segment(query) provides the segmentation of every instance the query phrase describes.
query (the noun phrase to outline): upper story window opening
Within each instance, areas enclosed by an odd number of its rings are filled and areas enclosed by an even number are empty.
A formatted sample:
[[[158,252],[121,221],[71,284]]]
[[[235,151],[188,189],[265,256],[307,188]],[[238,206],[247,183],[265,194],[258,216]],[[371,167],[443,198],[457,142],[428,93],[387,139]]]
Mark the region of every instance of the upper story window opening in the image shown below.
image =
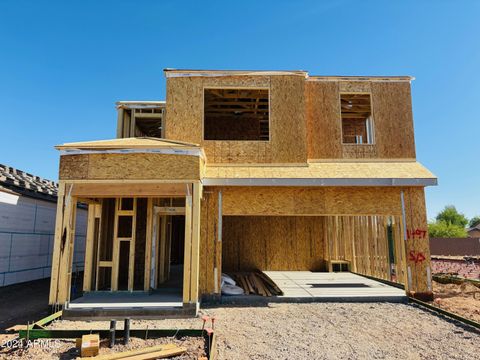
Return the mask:
[[[373,144],[373,125],[371,99],[370,94],[349,93],[349,94],[340,94],[341,108],[342,130],[342,142],[345,144]]]
[[[269,140],[269,89],[225,88],[204,88],[204,140],[224,140],[265,141]]]

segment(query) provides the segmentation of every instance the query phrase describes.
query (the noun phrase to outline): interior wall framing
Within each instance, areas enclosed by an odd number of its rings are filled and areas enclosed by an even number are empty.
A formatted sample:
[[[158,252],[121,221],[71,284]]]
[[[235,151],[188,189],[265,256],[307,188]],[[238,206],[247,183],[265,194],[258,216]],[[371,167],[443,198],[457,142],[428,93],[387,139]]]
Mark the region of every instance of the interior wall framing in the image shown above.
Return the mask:
[[[321,222],[315,224],[322,232],[335,230],[329,238],[324,232],[323,239],[336,237],[344,242],[343,249],[351,248],[350,253],[356,250],[356,258],[354,271],[391,281],[391,271],[385,266],[386,248],[380,248],[380,244],[385,245],[385,227],[391,221],[395,240],[395,271],[396,281],[405,285],[407,291],[419,293],[431,293],[430,259],[428,245],[428,234],[424,233],[427,224],[423,188],[419,187],[402,188],[398,187],[328,187],[306,188],[284,187],[205,187],[204,205],[207,209],[206,213],[202,211],[202,232],[201,271],[200,286],[203,294],[215,294],[214,270],[216,266],[219,273],[223,272],[222,263],[231,263],[232,269],[239,268],[235,263],[245,265],[250,268],[264,263],[271,257],[267,252],[264,256],[256,253],[249,259],[239,259],[229,252],[239,246],[249,251],[261,250],[259,243],[243,244],[234,241],[240,232],[255,228],[257,233],[266,232],[265,237],[285,239],[285,233],[292,235],[299,222],[299,229],[312,221],[305,217],[328,217],[329,221],[338,221],[337,225],[329,226]],[[257,217],[258,225],[241,229],[240,225],[234,225],[230,230],[223,230],[220,244],[214,233],[220,218],[222,222],[232,221],[230,218]],[[323,247],[323,262],[306,256],[298,263],[311,264],[309,269],[325,268],[329,255],[329,251],[337,251],[332,257],[344,258],[349,252],[338,252],[337,247]],[[320,240],[308,233],[312,227],[305,234],[293,235],[311,239],[318,243],[298,245],[307,255],[313,248],[321,257]],[[277,224],[286,223],[282,228],[272,226],[265,230],[268,222],[260,217],[274,217]],[[222,193],[221,216],[219,217],[214,201],[220,191]],[[273,250],[282,252],[278,258],[291,256],[283,253],[286,244],[278,243]],[[363,246],[369,255],[362,258],[362,253],[356,246]],[[359,239],[352,248],[348,241],[355,237]],[[296,263],[292,259],[286,266],[296,268]],[[406,270],[409,266],[412,280],[408,281]],[[371,216],[378,217],[377,223],[369,223]],[[283,262],[287,261],[273,259],[270,263],[277,267],[276,261]],[[403,212],[401,197],[403,191],[405,203]],[[300,220],[287,219],[290,217],[304,217]],[[259,263],[248,264],[252,260]]]

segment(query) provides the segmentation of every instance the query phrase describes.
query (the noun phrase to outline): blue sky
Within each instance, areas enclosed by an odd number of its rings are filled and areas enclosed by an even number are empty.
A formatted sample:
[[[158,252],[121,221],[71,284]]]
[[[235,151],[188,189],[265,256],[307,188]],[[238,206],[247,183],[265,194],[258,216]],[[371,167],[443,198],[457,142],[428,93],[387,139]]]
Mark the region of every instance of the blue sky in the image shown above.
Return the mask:
[[[453,204],[469,217],[480,213],[480,117],[476,107],[480,104],[480,1],[345,1],[221,1],[215,2],[155,1],[46,1],[0,0],[0,162],[48,178],[57,179],[58,154],[52,146],[64,142],[115,137],[116,116],[114,104],[117,100],[155,100],[165,98],[165,81],[162,71],[165,67],[220,69],[302,69],[316,75],[411,75],[417,78],[412,84],[417,158],[438,176],[440,186],[427,189],[428,215],[432,217],[447,204]]]

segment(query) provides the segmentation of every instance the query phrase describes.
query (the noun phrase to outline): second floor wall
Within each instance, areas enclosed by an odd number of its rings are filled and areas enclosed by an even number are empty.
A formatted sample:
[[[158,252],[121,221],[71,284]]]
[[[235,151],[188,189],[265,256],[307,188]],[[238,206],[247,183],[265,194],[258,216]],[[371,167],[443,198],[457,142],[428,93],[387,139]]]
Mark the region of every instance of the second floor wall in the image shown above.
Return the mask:
[[[411,102],[410,81],[409,77],[375,78],[308,77],[305,72],[238,74],[187,74],[167,71],[167,91],[166,102],[158,113],[162,113],[161,130],[162,138],[200,144],[205,150],[208,163],[259,163],[298,164],[313,160],[346,159],[415,159],[415,150]],[[133,130],[135,125],[130,126],[131,130],[120,129],[118,137],[133,136],[146,133]]]

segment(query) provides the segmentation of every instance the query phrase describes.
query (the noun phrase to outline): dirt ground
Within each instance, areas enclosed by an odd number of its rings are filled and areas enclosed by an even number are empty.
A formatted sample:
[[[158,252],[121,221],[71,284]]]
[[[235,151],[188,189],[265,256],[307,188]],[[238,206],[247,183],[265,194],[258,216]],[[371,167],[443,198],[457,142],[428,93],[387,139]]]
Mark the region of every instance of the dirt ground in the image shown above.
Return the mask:
[[[469,283],[457,284],[443,284],[433,281],[433,290],[435,298],[433,304],[445,310],[452,312],[461,316],[475,321],[480,322],[480,288],[477,287]]]
[[[49,315],[48,299],[50,279],[43,279],[35,281],[19,284],[12,285],[0,288],[0,304],[2,304],[0,311],[0,331],[17,324],[26,324],[40,319]],[[8,311],[4,306],[8,304]]]
[[[413,305],[381,303],[318,303],[316,304],[273,304],[257,307],[227,307],[207,309],[202,311],[216,317],[215,327],[218,341],[218,359],[408,359],[478,359],[480,332],[444,318],[434,315]],[[197,319],[157,320],[132,320],[131,328],[201,328],[202,320]],[[82,328],[87,329],[108,328],[108,322],[71,322],[62,320],[54,323],[49,328]],[[33,359],[60,358],[57,353],[35,353]],[[29,356],[29,350],[24,354]]]

